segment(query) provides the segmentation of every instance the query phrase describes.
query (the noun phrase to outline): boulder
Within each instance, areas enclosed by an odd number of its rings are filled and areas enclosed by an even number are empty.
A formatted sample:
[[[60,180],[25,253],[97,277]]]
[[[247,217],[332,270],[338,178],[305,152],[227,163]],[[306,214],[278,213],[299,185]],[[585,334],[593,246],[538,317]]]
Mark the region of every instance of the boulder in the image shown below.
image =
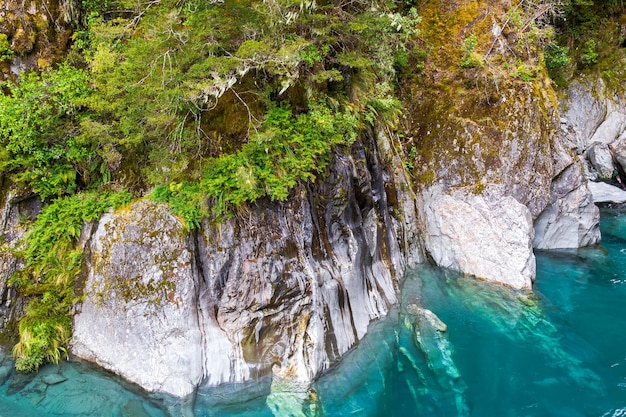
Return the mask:
[[[85,288],[85,298],[80,311],[75,317],[72,351],[78,357],[92,361],[149,391],[162,392],[181,397],[192,394],[202,378],[202,335],[200,331],[197,304],[197,278],[193,265],[194,248],[182,224],[170,214],[165,206],[145,200],[117,212],[105,215],[101,220],[90,244],[89,274]]]
[[[594,142],[587,150],[586,155],[589,162],[597,175],[597,179],[611,179],[614,170],[614,166],[611,153],[608,147],[608,144],[600,142]]]
[[[615,141],[626,129],[626,114],[620,111],[614,111],[609,113],[596,130],[590,140],[590,143],[599,142],[606,144],[609,144]]]
[[[504,284],[516,288],[530,288],[535,278],[535,260],[532,250],[533,227],[531,214],[527,208],[512,197],[494,193],[475,194],[463,191],[447,193],[434,186],[424,194],[424,207],[426,226],[425,246],[428,252],[437,265],[473,275],[483,279]]]
[[[626,202],[626,191],[622,189],[612,185],[606,183],[600,182],[590,182],[588,185],[590,191],[591,191],[593,202],[597,204],[602,203],[606,203],[621,204]]]
[[[607,102],[605,98],[605,85],[602,79],[599,78],[593,81],[588,81],[584,79],[571,83],[566,93],[566,99],[561,101],[562,115],[571,123],[576,135],[576,141],[578,148],[578,153],[582,153],[589,146],[591,138],[605,119],[607,112]]]

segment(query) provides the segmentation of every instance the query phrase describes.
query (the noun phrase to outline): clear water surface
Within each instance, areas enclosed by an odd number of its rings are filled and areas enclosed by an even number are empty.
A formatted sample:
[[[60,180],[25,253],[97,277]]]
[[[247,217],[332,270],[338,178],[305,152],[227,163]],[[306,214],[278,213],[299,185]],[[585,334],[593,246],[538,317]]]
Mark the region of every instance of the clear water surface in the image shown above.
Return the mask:
[[[518,292],[471,279],[443,269],[422,266],[408,274],[403,287],[401,304],[384,319],[372,325],[369,334],[339,365],[325,374],[308,393],[271,392],[269,381],[259,381],[243,386],[231,386],[202,390],[197,397],[192,411],[195,416],[246,417],[283,416],[454,417],[626,416],[626,211],[606,211],[602,213],[603,241],[601,247],[574,251],[537,253],[537,280],[533,294]],[[13,374],[10,358],[0,359],[0,417],[87,416],[154,417],[180,413],[186,407],[157,398],[152,398],[115,377],[85,364],[74,363],[45,367],[35,376]],[[443,323],[433,318],[427,310],[434,312]]]

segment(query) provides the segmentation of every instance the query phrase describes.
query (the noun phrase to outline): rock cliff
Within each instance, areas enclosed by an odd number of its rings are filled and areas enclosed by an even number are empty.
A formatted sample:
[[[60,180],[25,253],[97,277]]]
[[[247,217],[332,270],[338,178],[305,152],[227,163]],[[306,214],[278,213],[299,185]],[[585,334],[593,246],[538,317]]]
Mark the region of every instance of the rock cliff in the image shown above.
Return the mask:
[[[365,335],[369,323],[384,315],[397,300],[397,286],[407,267],[430,258],[440,265],[518,288],[530,288],[535,272],[533,248],[576,247],[598,242],[598,212],[591,201],[581,159],[577,157],[573,129],[563,118],[561,126],[555,123],[556,111],[543,121],[557,125],[553,130],[536,129],[536,136],[523,134],[538,113],[522,108],[518,132],[502,139],[497,156],[487,157],[478,150],[470,163],[453,150],[431,163],[440,166],[434,184],[411,186],[409,170],[398,152],[399,140],[392,132],[370,132],[348,149],[337,149],[325,180],[298,187],[289,201],[281,203],[262,200],[219,224],[205,219],[199,229],[189,233],[165,206],[144,199],[105,216],[92,226],[85,248],[86,276],[83,302],[76,313],[72,353],[94,362],[149,390],[184,397],[194,393],[198,386],[243,381],[269,375],[304,386],[339,359]],[[34,217],[39,207],[35,200],[15,200],[5,193],[4,228],[7,243],[15,242],[12,232],[18,225],[18,209]],[[477,187],[472,187],[460,168],[465,163],[476,164]],[[3,319],[15,318],[7,310],[18,305],[3,286]],[[6,253],[2,278],[5,282],[17,261]],[[446,136],[465,141],[466,126],[461,130],[449,130]],[[494,179],[501,175],[509,180],[498,183]],[[489,159],[489,168],[479,165]],[[468,121],[470,128],[482,128]]]
[[[384,315],[397,300],[397,288],[407,264],[423,259],[403,224],[414,211],[414,199],[398,198],[408,187],[402,171],[392,164],[394,157],[387,137],[378,134],[378,142],[371,134],[347,151],[338,151],[327,181],[300,188],[287,203],[262,202],[217,225],[205,220],[199,231],[189,234],[163,205],[143,200],[101,219],[89,242],[88,271],[84,301],[76,317],[72,351],[75,355],[95,362],[150,390],[180,396],[190,395],[198,385],[242,381],[268,375],[305,385],[335,362],[366,334],[368,324]]]

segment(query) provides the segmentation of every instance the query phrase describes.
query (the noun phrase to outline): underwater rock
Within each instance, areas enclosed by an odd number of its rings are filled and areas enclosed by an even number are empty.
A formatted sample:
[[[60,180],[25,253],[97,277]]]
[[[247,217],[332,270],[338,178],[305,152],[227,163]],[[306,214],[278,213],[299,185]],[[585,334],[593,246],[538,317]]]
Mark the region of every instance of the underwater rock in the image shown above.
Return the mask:
[[[453,359],[453,348],[446,335],[447,326],[430,310],[411,304],[406,309],[408,314],[404,318],[404,326],[412,332],[416,346],[425,356],[427,365],[441,391],[447,395],[444,401],[451,403],[456,412],[456,417],[469,416],[469,408],[465,399],[467,387]],[[406,356],[410,355],[409,350],[403,349]]]

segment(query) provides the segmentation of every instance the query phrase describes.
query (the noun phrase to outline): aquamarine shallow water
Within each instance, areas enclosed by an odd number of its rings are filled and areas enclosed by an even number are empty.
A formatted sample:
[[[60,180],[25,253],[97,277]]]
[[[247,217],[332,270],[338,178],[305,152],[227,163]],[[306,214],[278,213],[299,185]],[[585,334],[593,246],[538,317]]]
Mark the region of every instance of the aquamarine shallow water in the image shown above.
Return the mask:
[[[538,270],[534,296],[477,281],[443,269],[422,267],[408,274],[403,288],[402,303],[383,320],[371,326],[368,336],[335,367],[317,382],[313,399],[281,392],[269,395],[269,381],[261,381],[242,387],[225,387],[199,392],[194,411],[197,416],[243,417],[304,414],[323,416],[533,417],[548,416],[626,416],[626,212],[604,211],[602,215],[603,244],[598,248],[567,252],[542,252],[537,254]],[[46,367],[34,378],[10,374],[10,360],[0,360],[0,417],[63,416],[167,416],[166,406],[161,399],[147,398],[138,390],[105,373],[83,364],[65,364],[60,367]],[[432,310],[448,327],[443,333],[429,326],[418,328],[417,306]]]

